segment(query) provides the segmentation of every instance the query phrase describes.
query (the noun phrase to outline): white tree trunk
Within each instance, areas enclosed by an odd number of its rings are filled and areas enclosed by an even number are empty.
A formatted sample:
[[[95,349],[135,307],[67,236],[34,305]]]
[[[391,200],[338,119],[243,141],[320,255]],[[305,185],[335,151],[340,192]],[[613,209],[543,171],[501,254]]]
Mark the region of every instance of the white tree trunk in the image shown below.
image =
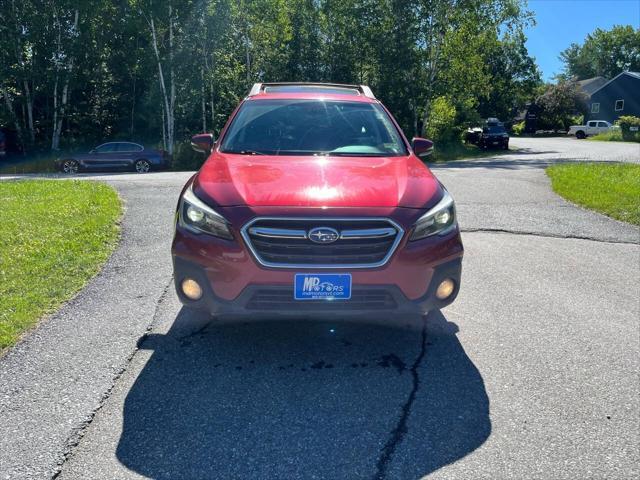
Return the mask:
[[[247,16],[244,16],[242,26],[245,48],[246,64],[245,62],[246,72],[246,78],[248,86],[250,86],[251,78],[251,45],[249,33],[249,25]],[[238,6],[241,12],[247,7],[242,1],[238,0]]]
[[[203,133],[207,132],[207,113],[206,109],[207,99],[207,86],[209,82],[207,82],[205,72],[209,72],[209,66],[207,48],[207,36],[206,13],[206,9],[202,9],[202,14],[200,18],[200,21],[202,29],[202,42],[201,49],[202,58],[204,61],[204,65],[201,65],[201,99],[202,121],[202,131]]]
[[[56,138],[57,125],[58,119],[58,75],[56,75],[55,79],[53,97],[53,127],[51,149],[53,150],[57,150],[57,146],[59,143],[59,139]]]
[[[215,95],[214,84],[212,76],[210,74],[208,81],[209,92],[209,96],[211,112],[211,132],[215,134],[216,123],[215,112]],[[206,33],[205,35],[205,40],[203,43],[203,55],[205,63],[204,69],[208,72],[212,72],[215,64],[215,51],[211,51],[211,65],[209,62],[209,56],[206,50]],[[203,78],[203,88],[205,88],[205,82]],[[203,21],[204,24],[204,18]]]
[[[172,64],[170,66],[170,85],[168,93],[161,59],[158,46],[157,34],[153,17],[149,16],[148,22],[151,30],[152,42],[158,68],[159,80],[160,87],[163,100],[163,144],[165,149],[169,154],[173,154],[174,148],[174,121],[175,91],[174,72]],[[170,55],[170,62],[172,63],[173,57],[173,14],[171,6],[169,8],[169,17],[170,39],[169,43]]]
[[[202,121],[202,133],[207,132],[206,109],[206,98],[205,83],[204,68],[201,68],[201,99]]]
[[[169,109],[163,70],[158,48],[157,37],[154,20],[152,16],[148,21],[150,26],[152,37],[152,43],[157,62],[159,77],[159,82],[163,100],[162,116],[163,122],[162,126],[163,128],[163,141],[164,149],[167,150],[167,145],[168,145],[166,133],[166,113]]]
[[[216,127],[215,108],[215,96],[214,92],[213,83],[211,83],[210,87],[210,91],[211,113],[211,127],[213,133]]]
[[[23,82],[26,100],[27,114],[28,127],[29,133],[29,138],[32,145],[35,141],[35,132],[33,118],[33,100],[31,95],[31,91],[29,87],[29,82],[24,78]]]
[[[59,63],[56,67],[57,70],[54,88],[54,116],[52,136],[51,149],[55,151],[59,150],[60,139],[65,115],[65,111],[68,101],[69,82],[73,71],[74,59],[72,55],[69,54],[67,70],[60,100],[58,102],[59,68]],[[74,36],[77,31],[79,16],[79,10],[75,9],[74,20],[72,32]],[[61,27],[58,22],[58,38],[57,40],[58,54],[60,54],[62,50]],[[54,15],[57,21],[57,15],[54,9]]]
[[[421,135],[424,136],[427,129],[430,117],[430,110],[433,97],[433,91],[439,68],[441,47],[444,40],[445,32],[443,27],[439,23],[446,25],[447,15],[445,10],[443,14],[443,18],[438,22],[437,13],[432,14],[429,20],[429,24],[427,32],[425,36],[425,44],[428,45],[428,78],[427,99],[424,108],[423,122]]]
[[[59,150],[59,146],[62,128],[68,97],[69,77],[67,77],[64,84],[61,98],[60,109],[60,113],[57,124],[56,124],[53,138],[55,143],[52,143],[52,150]]]
[[[246,37],[246,66],[247,84],[249,84],[251,80],[251,60],[250,55],[249,38],[247,34]]]
[[[166,126],[166,122],[165,118],[166,118],[164,107],[162,110],[161,108],[162,125],[163,150],[167,151],[167,137]]]
[[[132,97],[130,115],[130,123],[129,134],[130,138],[133,138],[134,130],[135,107],[136,105],[136,91],[137,75],[134,74],[133,78],[132,87]]]
[[[172,156],[174,152],[175,130],[175,111],[176,87],[174,65],[174,22],[172,5],[170,3],[169,8],[169,56],[170,78],[170,103],[169,105],[170,109],[167,116],[168,124],[168,153]]]

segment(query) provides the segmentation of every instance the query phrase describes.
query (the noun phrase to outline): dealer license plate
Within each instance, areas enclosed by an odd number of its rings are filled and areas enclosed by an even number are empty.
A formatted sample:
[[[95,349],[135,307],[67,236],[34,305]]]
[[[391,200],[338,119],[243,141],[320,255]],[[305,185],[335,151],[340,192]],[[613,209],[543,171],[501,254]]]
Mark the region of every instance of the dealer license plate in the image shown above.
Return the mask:
[[[347,300],[351,298],[351,289],[352,279],[351,274],[296,274],[294,284],[294,300]]]

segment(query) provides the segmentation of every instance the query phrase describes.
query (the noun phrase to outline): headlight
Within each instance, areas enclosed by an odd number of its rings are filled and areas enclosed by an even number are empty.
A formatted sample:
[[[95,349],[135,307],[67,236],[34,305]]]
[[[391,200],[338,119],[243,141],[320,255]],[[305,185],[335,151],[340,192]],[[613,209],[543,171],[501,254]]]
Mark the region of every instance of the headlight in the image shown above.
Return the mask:
[[[416,223],[413,233],[410,238],[410,241],[418,240],[436,234],[443,235],[449,232],[455,228],[457,224],[456,220],[455,203],[449,193],[445,189],[443,198],[431,209],[427,213],[420,217]]]
[[[234,239],[227,222],[223,217],[210,207],[201,201],[193,192],[190,185],[182,196],[179,211],[179,221],[181,226],[190,230],[195,233],[206,233],[218,237],[226,239]]]

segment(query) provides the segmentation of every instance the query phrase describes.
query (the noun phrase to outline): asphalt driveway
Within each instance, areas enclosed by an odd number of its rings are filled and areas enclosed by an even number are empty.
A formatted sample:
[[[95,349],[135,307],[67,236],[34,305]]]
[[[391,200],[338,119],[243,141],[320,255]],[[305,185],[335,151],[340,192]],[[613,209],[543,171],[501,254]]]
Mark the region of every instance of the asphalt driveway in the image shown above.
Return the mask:
[[[640,146],[614,143],[601,150],[581,147],[598,143],[564,139],[514,140],[524,150],[507,156],[441,165],[433,169],[456,197],[466,250],[462,290],[455,304],[428,317],[424,331],[342,324],[329,318],[325,323],[290,322],[224,325],[181,309],[172,287],[169,249],[173,206],[188,174],[108,175],[95,177],[115,185],[127,202],[122,243],[101,275],[57,314],[52,316],[0,361],[0,478],[235,478],[403,479],[430,478],[631,478],[640,476],[640,410],[638,318],[640,314],[640,230],[566,203],[551,192],[543,168],[548,162],[591,158],[639,161]]]

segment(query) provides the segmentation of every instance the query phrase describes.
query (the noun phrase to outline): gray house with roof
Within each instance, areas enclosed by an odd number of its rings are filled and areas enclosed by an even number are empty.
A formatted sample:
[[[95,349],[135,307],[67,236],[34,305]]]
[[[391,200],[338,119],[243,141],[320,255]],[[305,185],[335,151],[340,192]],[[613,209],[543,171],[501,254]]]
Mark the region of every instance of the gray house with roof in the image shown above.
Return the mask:
[[[640,72],[623,72],[604,84],[592,92],[589,101],[589,109],[588,120],[606,120],[610,122],[614,122],[621,116],[626,116],[631,115],[640,117]]]
[[[597,90],[609,81],[606,78],[601,76],[596,76],[598,77],[594,77],[582,80],[577,81],[579,88],[589,97]]]

